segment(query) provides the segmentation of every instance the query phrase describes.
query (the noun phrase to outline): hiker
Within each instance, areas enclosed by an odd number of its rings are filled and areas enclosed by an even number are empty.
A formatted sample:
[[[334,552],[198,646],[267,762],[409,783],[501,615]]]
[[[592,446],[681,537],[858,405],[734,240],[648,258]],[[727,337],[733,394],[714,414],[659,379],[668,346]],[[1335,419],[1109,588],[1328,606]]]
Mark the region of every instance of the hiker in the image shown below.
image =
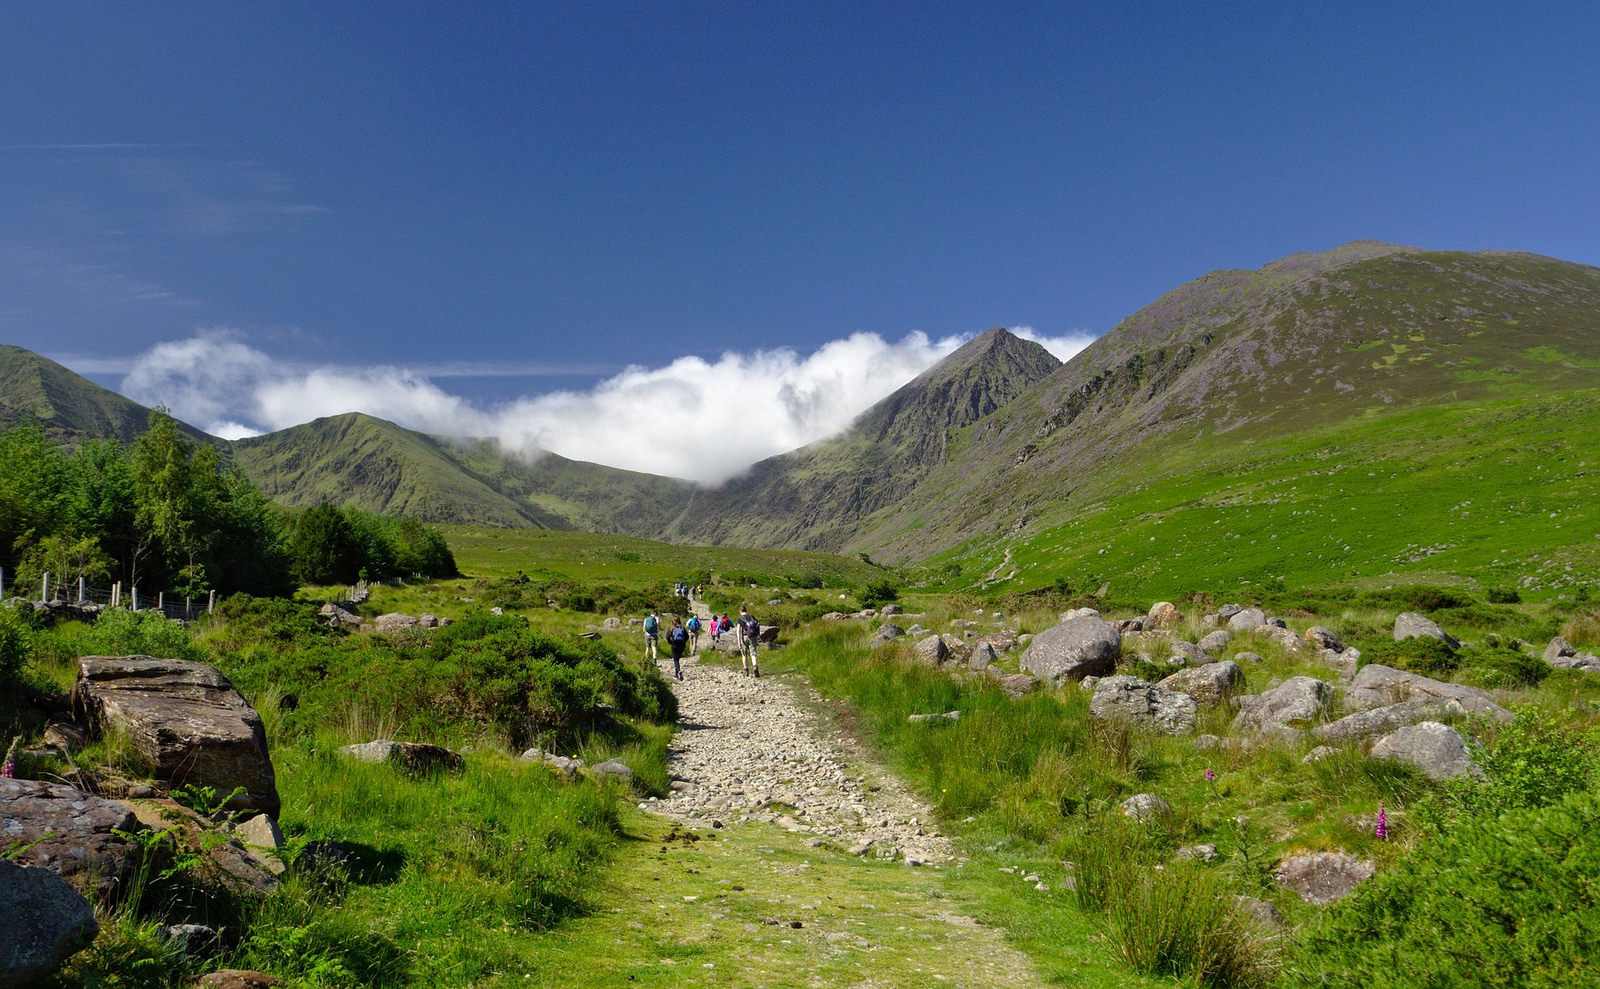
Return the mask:
[[[760,634],[760,625],[756,618],[750,614],[745,606],[741,605],[739,618],[737,622],[737,632],[744,675],[759,678],[759,668],[757,664],[757,645]]]
[[[646,657],[653,661],[657,659],[657,649],[660,626],[660,620],[656,610],[652,609],[644,621],[644,632],[646,640]]]
[[[667,639],[670,650],[675,680],[682,681],[681,662],[685,647],[690,638],[690,633],[683,625],[680,619],[675,617],[672,626],[667,635]]]
[[[690,655],[697,655],[700,633],[703,624],[697,615],[691,615],[686,625],[690,639]]]

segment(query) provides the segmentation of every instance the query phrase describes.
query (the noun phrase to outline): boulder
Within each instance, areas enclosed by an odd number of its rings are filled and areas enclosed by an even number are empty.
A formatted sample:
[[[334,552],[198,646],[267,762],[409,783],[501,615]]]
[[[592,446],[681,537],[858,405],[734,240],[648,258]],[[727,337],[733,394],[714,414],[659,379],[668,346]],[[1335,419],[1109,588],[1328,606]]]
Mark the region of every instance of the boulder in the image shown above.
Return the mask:
[[[566,776],[575,776],[584,766],[582,759],[565,757],[556,754],[543,752],[540,748],[534,747],[523,752],[520,757],[524,761],[538,762]]]
[[[1197,645],[1180,639],[1171,639],[1169,643],[1170,655],[1172,664],[1183,666],[1204,664],[1209,662],[1211,657]]]
[[[43,745],[69,754],[77,751],[87,744],[87,733],[79,726],[70,722],[58,721],[47,725],[42,736]]]
[[[1303,635],[1304,641],[1316,649],[1327,649],[1338,653],[1344,651],[1345,645],[1337,634],[1322,626],[1310,626]]]
[[[1223,649],[1228,645],[1232,637],[1230,632],[1219,629],[1209,633],[1198,641],[1197,647],[1209,656],[1214,657],[1220,654]]]
[[[1562,637],[1557,636],[1552,638],[1543,653],[1542,657],[1545,662],[1554,665],[1554,661],[1563,658],[1576,656],[1576,649]]]
[[[264,897],[275,889],[282,869],[273,869],[245,848],[236,836],[228,836],[215,831],[212,822],[185,806],[167,798],[146,798],[127,802],[141,826],[152,831],[179,827],[178,843],[181,847],[202,849],[201,866],[196,875],[202,881],[236,895],[257,898]]]
[[[1460,643],[1444,631],[1437,623],[1418,613],[1408,612],[1397,616],[1393,632],[1393,640],[1397,642],[1407,639],[1422,637],[1435,639],[1442,642],[1451,649],[1460,648]]]
[[[917,642],[913,648],[913,652],[918,660],[928,665],[935,666],[941,665],[950,655],[950,650],[945,641],[940,635],[934,634],[925,637]]]
[[[1238,662],[1242,663],[1259,664],[1263,662],[1263,658],[1257,653],[1250,651],[1240,651],[1235,654],[1233,658]]]
[[[1144,632],[1147,628],[1147,619],[1140,617],[1120,620],[1112,622],[1119,632],[1125,635],[1132,633]]]
[[[897,604],[887,604],[881,609],[879,613],[884,616],[894,616],[903,614],[903,608]],[[772,602],[776,604],[781,602]]]
[[[1090,707],[1090,714],[1092,718],[1125,720],[1158,732],[1169,734],[1183,734],[1193,730],[1197,704],[1193,696],[1173,690],[1168,690],[1131,676],[1115,675],[1100,678],[1096,684]]]
[[[1157,687],[1187,694],[1202,703],[1219,703],[1244,686],[1244,677],[1237,664],[1231,661],[1209,663],[1185,669],[1171,675],[1158,682]]]
[[[363,619],[342,607],[331,602],[323,605],[318,613],[326,619],[326,624],[335,628],[360,628],[364,623]]]
[[[1063,622],[1081,618],[1099,618],[1100,614],[1095,608],[1084,607],[1067,611],[1061,615],[1060,621]]]
[[[1306,902],[1314,905],[1325,906],[1346,896],[1360,883],[1372,877],[1375,872],[1374,865],[1344,852],[1321,852],[1313,854],[1293,856],[1283,860],[1273,874],[1279,884],[1294,891]]]
[[[1370,754],[1372,758],[1395,759],[1415,766],[1431,779],[1440,780],[1469,775],[1481,777],[1483,772],[1472,759],[1463,740],[1453,728],[1435,721],[1425,721],[1401,728],[1379,739],[1373,746]]]
[[[619,630],[623,627],[620,619],[615,616],[611,616],[604,619],[600,624],[600,628],[605,631],[615,631]]]
[[[1333,745],[1344,745],[1385,734],[1417,722],[1467,712],[1457,702],[1432,699],[1414,699],[1352,713],[1329,723],[1317,726],[1311,732],[1318,741]]]
[[[1246,609],[1237,604],[1225,604],[1218,609],[1216,617],[1219,621],[1226,622],[1230,621],[1234,617]]]
[[[1242,698],[1233,725],[1234,731],[1259,733],[1270,729],[1321,720],[1333,699],[1333,689],[1327,682],[1306,676],[1296,676],[1258,695]]]
[[[1319,761],[1337,754],[1340,750],[1330,745],[1319,745],[1310,750],[1301,760],[1301,764],[1308,764]]]
[[[1034,676],[1028,673],[1009,674],[1002,672],[997,668],[991,666],[983,671],[985,675],[992,677],[1005,693],[1014,698],[1019,698],[1034,689],[1040,683]]]
[[[1267,624],[1256,629],[1262,636],[1276,643],[1287,653],[1292,656],[1298,656],[1305,652],[1307,647],[1301,637],[1290,630],[1274,625]]]
[[[67,958],[92,942],[99,930],[92,907],[82,895],[49,870],[23,867],[0,857],[0,986],[25,986],[41,981],[53,974]]]
[[[1258,608],[1242,608],[1227,617],[1227,627],[1234,631],[1248,631],[1261,628],[1267,624],[1265,612]],[[1221,611],[1218,618],[1222,617]]]
[[[233,826],[232,834],[261,864],[267,871],[280,876],[287,868],[283,860],[284,838],[276,822],[266,814],[258,814]]]
[[[1139,821],[1170,815],[1173,809],[1165,800],[1152,793],[1141,793],[1128,798],[1119,805],[1119,809],[1122,814]]]
[[[625,783],[631,782],[634,776],[633,770],[625,764],[617,760],[610,760],[594,765],[593,771],[603,776],[619,780]]]
[[[1018,633],[1009,629],[1002,629],[984,635],[974,641],[974,647],[980,643],[989,645],[996,654],[1004,654],[1017,647],[1019,639]]]
[[[361,762],[391,762],[404,769],[414,772],[428,772],[438,770],[458,771],[464,768],[464,759],[461,755],[441,746],[423,743],[412,743],[381,739],[370,742],[345,746],[335,750],[340,754]]]
[[[933,723],[942,721],[953,722],[960,720],[960,710],[952,710],[947,712],[937,713],[911,714],[907,718],[908,723]]]
[[[1556,668],[1575,669],[1587,672],[1600,672],[1600,656],[1589,653],[1578,653],[1569,657],[1562,657],[1552,661],[1548,664]]]
[[[1180,624],[1183,618],[1182,612],[1172,603],[1163,601],[1152,605],[1147,614],[1146,628],[1171,629]]]
[[[901,637],[905,635],[905,630],[897,624],[887,622],[879,627],[874,637],[875,641],[882,642],[888,642]]]
[[[377,632],[384,634],[389,634],[407,629],[419,627],[420,623],[417,617],[401,613],[388,613],[373,619],[373,625]],[[503,609],[491,609],[491,613],[503,613]]]
[[[1360,662],[1361,654],[1360,650],[1351,647],[1339,652],[1328,649],[1320,649],[1320,658],[1325,665],[1340,672],[1340,682],[1346,682],[1353,678],[1360,668]]]
[[[999,657],[992,644],[986,641],[980,640],[972,646],[967,653],[966,664],[969,669],[977,671],[988,669]]]
[[[229,800],[228,809],[279,814],[280,803],[262,721],[257,713],[224,676],[207,664],[142,656],[106,657],[88,656],[79,659],[79,678],[73,689],[72,704],[79,717],[96,735],[111,731],[124,732],[136,750],[152,764],[154,775],[172,785],[208,786],[225,795],[242,786],[245,791]]]
[[[1020,660],[1021,669],[1036,675],[1053,686],[1077,681],[1088,675],[1105,675],[1113,672],[1120,651],[1121,637],[1115,627],[1097,617],[1085,616],[1066,620],[1035,636]]]
[[[1376,664],[1364,666],[1356,675],[1345,693],[1344,702],[1348,710],[1359,711],[1384,706],[1410,699],[1456,700],[1467,712],[1493,717],[1503,721],[1512,721],[1512,713],[1495,703],[1488,693],[1476,688],[1434,680],[1424,676]]]
[[[99,902],[113,902],[140,861],[137,846],[116,832],[130,833],[138,829],[137,819],[125,804],[89,794],[68,785],[0,777],[0,819],[4,819],[0,837],[0,850],[16,846],[22,849],[9,857],[15,864],[48,870]]]

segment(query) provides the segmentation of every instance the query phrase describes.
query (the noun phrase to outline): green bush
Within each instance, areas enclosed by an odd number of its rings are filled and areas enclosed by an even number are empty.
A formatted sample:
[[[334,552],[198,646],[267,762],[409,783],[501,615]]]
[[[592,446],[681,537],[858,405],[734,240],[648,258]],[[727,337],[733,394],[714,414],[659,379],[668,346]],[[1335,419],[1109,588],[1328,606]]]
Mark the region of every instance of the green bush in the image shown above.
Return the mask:
[[[1486,594],[1488,602],[1492,604],[1517,604],[1521,602],[1520,594],[1516,589],[1488,588]]]
[[[1475,759],[1484,772],[1484,778],[1461,777],[1449,783],[1440,799],[1424,808],[1423,819],[1433,830],[1444,831],[1462,817],[1492,817],[1509,811],[1550,805],[1571,793],[1592,789],[1600,779],[1600,755],[1595,734],[1581,732],[1576,726],[1534,709],[1524,709],[1507,725],[1501,727],[1489,745],[1476,745]]]
[[[899,595],[899,588],[894,582],[888,579],[881,579],[868,583],[862,590],[857,593],[857,597],[864,608],[878,608],[897,600]]]
[[[1559,803],[1463,820],[1448,830],[1435,832],[1395,865],[1365,884],[1302,932],[1288,978],[1292,985],[1328,987],[1456,985],[1567,986],[1592,983],[1594,958],[1600,955],[1600,794],[1568,793]]]
[[[1490,689],[1496,689],[1537,685],[1548,676],[1552,668],[1540,659],[1515,649],[1500,647],[1494,647],[1464,654],[1462,658],[1464,666],[1462,678],[1475,685]]]
[[[1442,641],[1429,637],[1414,637],[1397,642],[1380,642],[1362,650],[1362,665],[1375,664],[1393,667],[1433,677],[1451,674],[1460,666],[1460,659],[1456,652]]]
[[[0,680],[10,680],[18,677],[34,653],[34,631],[16,606],[0,605]]]

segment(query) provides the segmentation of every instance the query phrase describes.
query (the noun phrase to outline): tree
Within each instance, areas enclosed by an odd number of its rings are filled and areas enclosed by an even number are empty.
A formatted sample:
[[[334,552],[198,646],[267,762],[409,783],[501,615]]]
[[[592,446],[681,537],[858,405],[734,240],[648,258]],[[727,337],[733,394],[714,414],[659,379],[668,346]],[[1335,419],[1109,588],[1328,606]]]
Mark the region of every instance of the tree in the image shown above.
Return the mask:
[[[296,523],[292,544],[294,567],[300,579],[306,583],[319,584],[351,583],[358,579],[364,562],[360,545],[349,522],[339,509],[325,502],[305,512]]]

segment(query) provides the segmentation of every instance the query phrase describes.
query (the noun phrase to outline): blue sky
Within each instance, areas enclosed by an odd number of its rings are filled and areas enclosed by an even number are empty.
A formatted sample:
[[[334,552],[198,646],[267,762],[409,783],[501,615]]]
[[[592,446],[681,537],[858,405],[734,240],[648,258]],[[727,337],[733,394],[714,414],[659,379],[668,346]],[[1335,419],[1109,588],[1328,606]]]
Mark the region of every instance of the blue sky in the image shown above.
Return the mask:
[[[670,379],[689,418],[703,410],[707,443],[742,426],[695,389],[759,365],[778,377],[749,379],[746,402],[790,387],[789,418],[832,398],[806,390],[823,374],[848,407],[884,393],[964,337],[995,325],[1030,327],[1062,354],[1190,277],[1364,238],[1459,249],[1514,248],[1600,264],[1600,9],[1590,4],[871,4],[345,3],[14,3],[0,11],[0,339],[42,352],[104,382],[238,431],[275,427],[294,408],[252,399],[264,375],[317,412],[387,393],[389,415],[456,402],[444,420],[417,413],[407,424],[439,430],[554,391],[587,396],[637,364],[652,387]],[[836,428],[851,409],[832,408],[767,446]],[[866,383],[838,375],[841,359],[863,360],[886,375]],[[560,449],[559,418],[524,429],[524,439]],[[829,343],[854,340],[833,362],[814,360]]]

